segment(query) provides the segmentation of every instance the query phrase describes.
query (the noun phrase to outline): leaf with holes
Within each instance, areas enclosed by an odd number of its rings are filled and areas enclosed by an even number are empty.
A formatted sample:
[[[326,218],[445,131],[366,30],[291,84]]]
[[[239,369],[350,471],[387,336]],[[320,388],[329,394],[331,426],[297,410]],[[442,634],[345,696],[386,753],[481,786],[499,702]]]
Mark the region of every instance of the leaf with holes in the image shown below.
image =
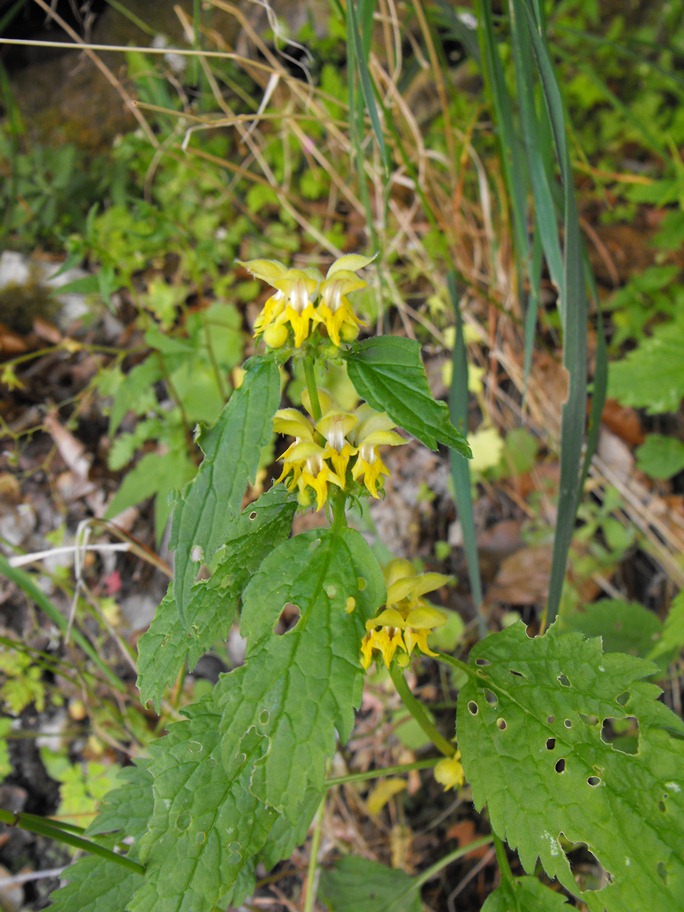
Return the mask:
[[[244,591],[241,630],[247,641],[246,663],[220,679],[211,696],[187,710],[188,720],[172,726],[167,737],[150,747],[155,809],[140,854],[148,869],[144,882],[129,906],[130,912],[211,912],[215,905],[237,904],[249,890],[258,853],[264,851],[272,862],[279,847],[292,845],[286,828],[299,832],[316,805],[311,792],[323,793],[325,762],[334,751],[337,733],[346,740],[353,726],[353,710],[360,700],[363,677],[359,656],[365,622],[385,599],[383,576],[365,539],[352,529],[304,533],[277,546],[262,563]],[[284,608],[299,615],[295,626],[282,635],[276,631]]]
[[[472,455],[465,437],[451,423],[447,404],[435,400],[430,392],[418,342],[400,337],[380,336],[355,344],[346,356],[349,377],[358,393],[376,410],[387,413],[395,423],[403,428],[434,451],[440,442],[469,459]]]
[[[647,908],[652,912],[665,912],[684,907],[684,862],[681,851],[684,840],[684,723],[657,700],[660,689],[642,679],[655,670],[649,662],[621,654],[603,654],[599,639],[586,640],[578,633],[559,633],[555,626],[543,637],[529,638],[522,622],[480,642],[470,653],[475,673],[459,693],[457,728],[464,766],[477,808],[487,805],[494,831],[518,851],[525,871],[533,872],[538,857],[547,873],[584,901],[592,912]],[[607,885],[601,890],[580,890],[565,852],[573,845],[584,845],[604,869]]]
[[[481,912],[567,912],[571,908],[564,895],[554,892],[539,881],[536,877],[527,876],[518,878],[502,880],[501,884],[487,899],[482,908]]]
[[[231,528],[223,547],[216,554],[214,572],[209,579],[200,581],[193,586],[187,611],[188,628],[181,623],[171,589],[158,608],[149,629],[139,642],[138,683],[143,704],[151,702],[159,709],[164,688],[172,685],[185,664],[192,670],[201,656],[219,640],[224,640],[236,615],[242,591],[263,560],[275,547],[289,536],[296,503],[283,485],[276,485],[247,507]]]
[[[241,387],[234,392],[213,428],[200,434],[199,442],[205,457],[195,478],[186,488],[174,511],[170,547],[176,551],[174,582],[174,592],[179,615],[183,624],[187,627],[187,611],[192,587],[200,562],[209,563],[228,537],[231,526],[237,519],[247,483],[255,477],[262,448],[272,437],[272,418],[279,403],[280,385],[278,369],[272,360],[255,356],[248,369]]]

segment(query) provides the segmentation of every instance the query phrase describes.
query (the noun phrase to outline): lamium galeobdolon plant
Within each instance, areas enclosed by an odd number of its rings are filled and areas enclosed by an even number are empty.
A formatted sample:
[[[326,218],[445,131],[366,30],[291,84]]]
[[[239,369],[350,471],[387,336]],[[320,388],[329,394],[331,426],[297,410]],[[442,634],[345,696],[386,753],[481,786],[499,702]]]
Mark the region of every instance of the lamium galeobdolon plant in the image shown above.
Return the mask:
[[[126,770],[81,842],[93,851],[70,867],[51,907],[61,912],[205,912],[237,906],[255,890],[256,865],[271,867],[302,843],[327,792],[329,762],[339,742],[349,739],[369,666],[386,666],[400,697],[435,745],[434,774],[445,789],[469,787],[477,810],[487,809],[502,880],[484,904],[485,911],[558,909],[571,896],[594,912],[684,909],[684,723],[657,700],[660,690],[647,680],[656,667],[643,658],[603,652],[601,641],[566,632],[557,623],[542,636],[530,637],[521,621],[478,642],[466,662],[431,648],[430,635],[447,617],[425,599],[449,581],[440,573],[418,573],[408,560],[398,559],[381,568],[364,536],[348,524],[348,507],[360,498],[383,498],[387,448],[406,445],[406,432],[434,450],[440,443],[468,457],[466,438],[450,423],[447,405],[432,398],[416,341],[386,335],[357,340],[363,323],[352,307],[353,294],[367,284],[359,274],[373,258],[347,254],[331,265],[326,274],[258,259],[240,265],[273,288],[254,327],[263,351],[246,361],[244,379],[213,426],[197,435],[205,459],[174,508],[171,545],[175,552],[174,580],[139,648],[139,687],[143,703],[159,708],[165,691],[238,623],[246,644],[245,663],[221,676],[210,694],[183,710],[184,717]],[[382,866],[346,858],[320,881],[320,896],[334,911],[357,908],[345,889],[345,871],[357,890],[360,870],[378,910],[420,910],[420,886],[436,871],[469,850],[469,846],[437,862],[423,877],[379,876]],[[409,689],[404,670],[419,654],[454,669],[459,691],[455,734],[440,731]],[[278,480],[243,510],[243,498],[274,432],[286,438]],[[281,368],[290,360],[302,362],[306,384],[301,408],[281,408]],[[340,406],[323,378],[330,363],[343,364],[361,402],[351,409]],[[596,883],[578,882],[568,857],[578,845],[595,857]],[[292,534],[293,517],[303,509],[326,513],[328,527]],[[296,613],[296,624],[282,634],[282,612]],[[523,873],[511,865],[503,842],[518,853]],[[302,908],[313,909],[313,875]],[[636,739],[607,738],[629,726]]]

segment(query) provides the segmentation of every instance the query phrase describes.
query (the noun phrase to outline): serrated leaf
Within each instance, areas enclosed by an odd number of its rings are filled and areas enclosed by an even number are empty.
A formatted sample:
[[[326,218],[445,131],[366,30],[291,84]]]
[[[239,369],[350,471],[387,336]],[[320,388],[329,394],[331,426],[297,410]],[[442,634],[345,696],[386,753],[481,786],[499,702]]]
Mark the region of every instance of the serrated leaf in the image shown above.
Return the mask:
[[[399,337],[381,336],[366,340],[353,346],[346,356],[349,376],[359,395],[378,411],[385,412],[399,425],[431,449],[436,451],[439,441],[462,455],[470,458],[472,454],[465,438],[450,422],[448,405],[432,397],[422,361],[419,342]]]
[[[225,638],[235,618],[241,594],[248,581],[268,553],[289,535],[296,504],[285,487],[278,484],[245,509],[230,531],[229,537],[215,557],[216,566],[210,579],[201,581],[193,586],[187,611],[188,628],[181,623],[171,587],[160,605],[148,630],[138,643],[138,684],[143,705],[151,703],[159,709],[165,687],[172,686],[181,670],[186,664],[191,672],[201,656],[218,641]]]
[[[70,879],[69,883],[54,893],[49,909],[53,912],[125,912],[129,900],[141,883],[141,876],[116,864],[108,863],[95,856],[88,856],[81,859],[65,871],[63,877]]]
[[[186,612],[192,587],[200,561],[208,563],[226,540],[240,510],[242,498],[248,481],[255,477],[262,448],[272,437],[272,418],[279,403],[280,385],[278,369],[271,359],[255,358],[245,376],[242,386],[234,392],[215,425],[200,435],[199,442],[205,457],[195,478],[186,489],[174,512],[170,546],[176,550],[174,592],[181,621],[187,625]]]
[[[134,764],[118,771],[115,787],[104,797],[99,814],[86,831],[86,835],[91,836],[108,833],[121,835],[133,840],[137,840],[142,837],[153,809],[152,786],[152,779],[147,769],[147,761],[137,760]],[[138,855],[133,851],[133,858]]]
[[[644,339],[638,348],[629,353],[623,360],[612,364],[609,377],[608,395],[617,399],[625,405],[645,408],[650,415],[677,410],[684,395],[684,359],[681,354],[684,347],[684,319],[680,313],[677,319],[657,327],[649,338]]]
[[[150,748],[155,806],[148,832],[141,842],[141,859],[147,866],[146,876],[127,907],[131,912],[211,912],[221,898],[228,906],[235,896],[235,884],[248,882],[253,869],[252,858],[242,847],[262,846],[277,815],[263,806],[249,791],[250,771],[264,746],[253,732],[240,742],[240,754],[229,769],[222,765],[222,718],[213,695],[184,711],[189,721],[172,725],[169,734]]]
[[[420,890],[416,880],[401,870],[393,869],[371,860],[355,856],[346,856],[337,861],[333,869],[322,871],[319,887],[319,896],[331,912],[406,912],[421,912]]]
[[[50,909],[54,912],[124,912],[129,901],[142,882],[142,876],[96,856],[86,856],[67,868],[63,876],[70,883],[53,893]],[[129,858],[138,859],[138,842],[145,830],[153,809],[151,777],[142,763],[120,771],[117,778],[121,785],[110,792],[104,800],[101,812],[85,833],[89,836],[113,834],[100,842],[113,849],[124,836],[135,841],[128,851]]]
[[[268,755],[254,769],[251,786],[253,792],[296,824],[302,797],[309,784],[323,790],[325,758],[334,751],[336,730],[344,742],[350,735],[354,721],[353,709],[360,700],[363,677],[358,657],[365,623],[385,598],[385,584],[379,567],[362,535],[347,528],[338,532],[304,533],[277,547],[264,562],[244,592],[241,631],[248,641],[248,647],[243,699],[258,704],[258,713],[251,707],[252,719],[269,743]],[[297,606],[301,615],[295,627],[282,636],[272,635],[284,607],[289,604]],[[227,738],[227,750],[233,750]]]
[[[653,912],[667,912],[684,906],[684,862],[681,855],[684,831],[684,723],[656,699],[661,690],[642,680],[654,667],[644,660],[619,654],[603,654],[599,639],[586,640],[577,633],[560,634],[554,627],[543,637],[529,638],[522,622],[482,641],[470,652],[478,679],[469,678],[458,696],[458,737],[466,775],[471,784],[476,808],[487,806],[494,831],[518,850],[524,869],[532,872],[538,857],[548,875],[556,878],[569,890],[580,896],[560,839],[585,844],[609,875],[609,886],[580,894],[590,910],[597,912],[647,908]],[[634,720],[638,727],[638,751],[630,754],[604,739],[604,724],[619,724],[621,720]]]
[[[312,792],[323,793],[326,758],[334,751],[336,730],[345,739],[353,725],[353,707],[360,697],[363,675],[358,657],[365,621],[384,599],[384,580],[367,543],[356,531],[346,530],[304,533],[279,545],[264,560],[243,595],[242,631],[248,640],[246,664],[220,679],[210,698],[186,710],[189,720],[172,726],[166,738],[151,747],[150,771],[154,779],[155,811],[142,846],[142,859],[148,864],[147,878],[130,905],[130,912],[210,912],[219,900],[224,906],[242,897],[257,855],[263,848],[273,862],[275,845],[288,845],[285,820],[271,844],[267,841],[279,813],[298,831],[314,806]],[[295,627],[282,636],[273,633],[284,605],[297,604],[301,615]]]
[[[561,909],[568,909],[569,905],[563,895],[553,891],[540,882],[536,877],[525,876],[516,878],[511,881],[505,880],[500,885],[487,899],[482,908],[481,912],[557,912]]]

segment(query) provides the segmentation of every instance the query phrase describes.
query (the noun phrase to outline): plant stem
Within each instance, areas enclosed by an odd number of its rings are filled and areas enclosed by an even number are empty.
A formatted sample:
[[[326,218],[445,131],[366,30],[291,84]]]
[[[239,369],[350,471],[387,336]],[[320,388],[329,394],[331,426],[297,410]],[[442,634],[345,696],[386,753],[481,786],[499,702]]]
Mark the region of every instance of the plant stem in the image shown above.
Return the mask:
[[[0,822],[9,826],[16,826],[29,832],[35,833],[80,849],[122,866],[138,874],[143,874],[145,870],[144,866],[127,857],[114,852],[99,844],[75,834],[74,829],[79,832],[80,828],[42,817],[30,814],[13,812],[0,808]]]
[[[312,414],[314,421],[318,421],[322,417],[322,413],[318,393],[314,369],[314,360],[312,354],[307,354],[304,358],[303,362],[306,382],[310,400]]]
[[[441,734],[430,719],[421,703],[415,698],[406,681],[403,673],[399,667],[392,665],[389,670],[394,685],[404,705],[437,749],[446,757],[452,757],[456,751],[456,747]]]
[[[472,851],[492,843],[493,837],[487,836],[476,840],[448,854],[420,874],[415,881],[415,889],[418,890],[427,882],[450,864],[455,861],[467,855]]]
[[[423,760],[408,764],[404,764],[357,773],[353,773],[343,776],[331,778],[325,780],[325,787],[329,789],[336,786],[365,781],[388,776],[400,775],[415,770],[428,769],[433,767],[439,762],[438,758],[430,758],[432,759]]]
[[[502,880],[512,884],[514,880],[514,877],[509,864],[504,845],[502,840],[494,834],[492,834],[493,838],[497,861],[500,871]]]
[[[436,657],[437,660],[449,665],[465,673],[469,677],[477,680],[481,680],[479,671],[467,663],[446,654],[438,653]]]
[[[316,813],[312,837],[307,875],[306,895],[304,901],[303,912],[313,912],[317,888],[316,879],[318,863],[318,855],[320,848],[322,833],[322,824],[325,805],[325,796]]]
[[[346,506],[347,496],[343,490],[335,488],[331,498],[332,503],[333,519],[331,530],[333,533],[337,533],[343,528],[347,526],[346,511]]]

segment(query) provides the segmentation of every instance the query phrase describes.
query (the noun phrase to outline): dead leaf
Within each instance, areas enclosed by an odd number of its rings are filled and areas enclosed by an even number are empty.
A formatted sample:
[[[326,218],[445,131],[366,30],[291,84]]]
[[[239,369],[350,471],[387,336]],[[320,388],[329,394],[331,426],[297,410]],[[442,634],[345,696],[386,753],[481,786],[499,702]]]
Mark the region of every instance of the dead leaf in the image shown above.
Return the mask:
[[[602,423],[614,434],[630,445],[635,446],[642,444],[646,438],[642,429],[640,419],[635,409],[623,406],[613,399],[607,399],[604,408],[601,418]]]
[[[446,838],[456,840],[459,847],[466,847],[479,838],[472,820],[465,819],[449,827],[446,833]],[[464,858],[480,858],[487,854],[490,848],[487,844],[476,848],[466,854]]]
[[[546,598],[550,574],[552,555],[552,546],[550,543],[520,549],[503,561],[493,584],[487,594],[486,602],[494,601],[517,605],[529,606],[543,603]]]

